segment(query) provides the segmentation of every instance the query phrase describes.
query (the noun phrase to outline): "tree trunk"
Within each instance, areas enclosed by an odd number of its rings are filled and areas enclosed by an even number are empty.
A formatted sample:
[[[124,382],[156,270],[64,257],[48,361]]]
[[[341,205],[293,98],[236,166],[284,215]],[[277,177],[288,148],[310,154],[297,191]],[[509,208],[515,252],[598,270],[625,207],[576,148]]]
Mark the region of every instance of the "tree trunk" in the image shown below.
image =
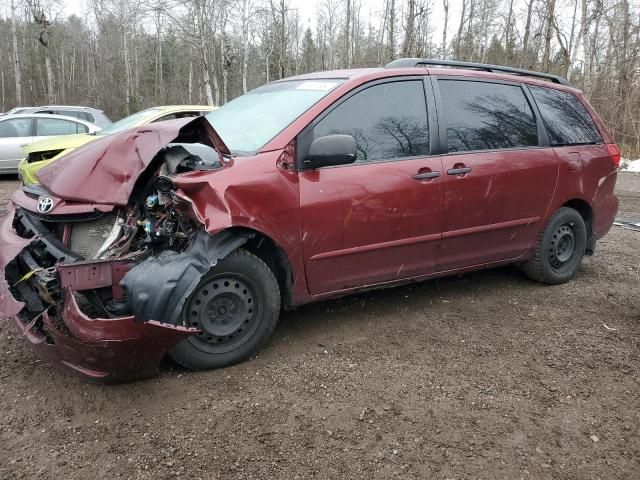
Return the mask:
[[[542,69],[545,73],[550,71],[551,40],[553,35],[554,29],[555,0],[547,0],[547,5],[545,23],[544,46],[542,60]]]
[[[508,53],[511,47],[511,28],[513,13],[513,0],[509,0],[509,6],[508,10],[507,21],[505,29],[505,49]]]
[[[582,7],[580,23],[580,28],[577,36],[574,36],[575,30],[575,22],[577,14],[577,10],[578,0],[575,0],[573,22],[571,32],[571,41],[569,49],[569,63],[566,74],[567,80],[571,81],[572,71],[572,66],[575,61],[576,55],[581,42],[583,29],[587,27],[586,22],[586,13],[585,8],[586,4],[586,0],[582,0]]]
[[[217,84],[214,92],[216,96],[214,104],[214,96],[211,85],[211,79],[209,71],[209,61],[207,51],[207,40],[205,37],[205,2],[199,3],[196,6],[198,42],[198,48],[199,58],[202,70],[203,87],[205,92],[206,100],[208,105],[218,105],[219,103]]]
[[[205,90],[206,100],[208,105],[215,105],[212,91],[211,84],[210,76],[208,67],[209,63],[205,45],[201,45],[200,50],[200,58],[202,70],[203,80],[203,85]],[[204,44],[204,40],[202,43]]]
[[[462,0],[462,7],[459,25],[458,27],[454,53],[455,53],[455,60],[460,60],[460,50],[462,35],[463,30],[465,22],[465,17],[467,2],[466,0]]]
[[[476,5],[475,0],[469,0],[469,10],[467,30],[467,34],[465,39],[464,46],[463,56],[465,60],[473,60],[473,54],[474,50],[473,39],[474,36],[473,31],[473,23],[476,17],[476,13],[475,9]]]
[[[156,98],[163,99],[163,72],[162,49],[162,39],[161,32],[162,28],[161,21],[162,21],[160,8],[156,8],[156,22],[157,36],[156,40],[157,42],[156,55],[155,76],[156,84],[154,90]]]
[[[0,110],[4,111],[6,109],[5,98],[5,84],[4,65],[6,65],[2,62],[2,58],[0,56]]]
[[[280,78],[285,78],[286,74],[286,42],[287,44],[286,35],[286,7],[285,0],[281,0],[280,8],[281,18],[281,44],[280,61],[281,73]]]
[[[126,29],[123,24],[122,32],[123,40],[123,58],[125,73],[125,110],[127,117],[130,113],[130,109],[131,91],[132,89],[131,84],[132,82],[131,77],[130,62],[128,48],[128,42]]]
[[[415,0],[408,0],[408,9],[406,19],[405,35],[402,47],[402,57],[410,57],[413,48],[415,27],[416,7]]]
[[[446,56],[447,46],[447,35],[448,23],[449,5],[448,0],[443,0],[444,16],[444,23],[442,40],[441,51],[441,55],[442,59],[446,59],[447,55]]]
[[[192,104],[193,98],[193,62],[191,58],[190,58],[189,62],[188,79],[188,89],[187,102],[188,104]]]
[[[15,4],[15,0],[11,0],[11,31],[13,51],[14,76],[15,82],[15,94],[16,106],[22,105],[21,84],[21,74],[16,28],[16,20],[15,15],[16,9]]]
[[[518,64],[521,68],[524,66],[525,60],[527,57],[529,44],[531,25],[532,16],[534,0],[529,0],[527,7],[527,14],[524,33],[523,38],[523,43],[522,50]]]
[[[344,37],[344,68],[350,68],[350,31],[351,9],[351,0],[346,0],[346,12]]]
[[[395,58],[395,0],[389,0],[389,16],[388,39],[388,60],[392,62]]]
[[[249,46],[249,0],[243,0],[242,27],[243,56],[242,71],[242,89],[243,93],[247,93],[247,78],[248,68]]]
[[[54,88],[54,76],[52,67],[50,51],[48,47],[46,47],[45,52],[45,65],[46,69],[47,91],[47,100],[49,105],[56,104],[56,98]]]
[[[224,28],[225,28],[223,24],[220,39],[221,71],[222,69],[222,103],[225,104],[227,103],[228,93],[227,94],[228,84],[228,68],[226,50],[225,52],[226,44]]]
[[[60,98],[61,102],[65,102],[66,98],[65,86],[66,82],[65,71],[65,51],[63,46],[61,53],[60,70],[60,79],[59,84]]]
[[[595,19],[593,39],[590,39],[589,34],[589,28],[585,28],[582,33],[583,39],[584,61],[584,83],[583,87],[586,94],[589,95],[591,86],[591,62],[595,51],[596,41],[598,35],[600,14],[594,14]],[[599,13],[601,5],[600,1],[597,0],[595,6],[595,12]],[[583,0],[583,8],[587,10],[587,0]]]

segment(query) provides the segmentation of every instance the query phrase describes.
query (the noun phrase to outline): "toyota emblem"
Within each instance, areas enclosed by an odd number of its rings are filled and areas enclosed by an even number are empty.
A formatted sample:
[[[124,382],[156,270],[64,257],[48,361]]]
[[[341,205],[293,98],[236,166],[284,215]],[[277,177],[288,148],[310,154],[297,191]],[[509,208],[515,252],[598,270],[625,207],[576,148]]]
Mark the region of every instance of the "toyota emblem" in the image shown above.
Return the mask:
[[[45,214],[49,212],[53,207],[53,201],[54,200],[49,197],[41,197],[38,202],[37,207],[37,211],[40,213]]]

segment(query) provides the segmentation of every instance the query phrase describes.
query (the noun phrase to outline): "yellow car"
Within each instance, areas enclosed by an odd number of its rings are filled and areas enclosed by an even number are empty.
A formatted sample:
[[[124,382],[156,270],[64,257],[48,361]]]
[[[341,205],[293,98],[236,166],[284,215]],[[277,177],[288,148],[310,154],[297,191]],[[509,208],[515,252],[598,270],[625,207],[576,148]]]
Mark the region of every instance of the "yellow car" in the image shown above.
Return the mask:
[[[19,162],[18,172],[23,184],[28,185],[39,183],[36,174],[40,169],[73,150],[101,136],[111,134],[142,125],[154,122],[201,115],[216,109],[217,107],[202,105],[179,105],[175,106],[161,106],[149,108],[135,113],[116,122],[94,134],[80,134],[60,136],[32,143],[23,147],[23,151],[27,156]]]

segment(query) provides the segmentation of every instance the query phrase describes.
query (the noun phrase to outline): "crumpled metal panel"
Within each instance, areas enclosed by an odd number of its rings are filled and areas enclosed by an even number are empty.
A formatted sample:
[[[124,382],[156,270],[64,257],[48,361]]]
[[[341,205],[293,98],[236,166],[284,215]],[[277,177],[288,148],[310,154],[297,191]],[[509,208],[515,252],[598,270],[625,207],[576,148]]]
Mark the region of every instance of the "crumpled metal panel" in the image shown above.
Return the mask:
[[[199,142],[209,139],[220,154],[228,154],[229,150],[203,116],[195,119],[180,119],[150,124],[97,139],[71,152],[38,172],[38,180],[55,196],[66,200],[96,204],[126,205],[137,180],[160,150],[180,137]]]
[[[156,375],[161,360],[168,350],[185,338],[194,334],[197,330],[152,322],[137,324],[129,317],[118,319],[90,319],[81,312],[73,300],[65,305],[65,316],[72,321],[66,326],[73,328],[81,337],[70,336],[59,330],[53,323],[47,311],[43,312],[42,317],[45,331],[50,337],[52,342],[41,332],[33,328],[29,328],[17,317],[13,318],[20,332],[42,358],[90,381],[102,383],[115,383],[150,377]],[[111,322],[102,327],[97,326],[102,322]]]
[[[17,235],[12,225],[15,211],[13,204],[9,203],[7,207],[7,214],[2,220],[0,227],[0,318],[11,317],[15,315],[22,310],[24,303],[19,301],[14,298],[9,290],[9,285],[5,277],[5,267],[34,239],[26,239]]]

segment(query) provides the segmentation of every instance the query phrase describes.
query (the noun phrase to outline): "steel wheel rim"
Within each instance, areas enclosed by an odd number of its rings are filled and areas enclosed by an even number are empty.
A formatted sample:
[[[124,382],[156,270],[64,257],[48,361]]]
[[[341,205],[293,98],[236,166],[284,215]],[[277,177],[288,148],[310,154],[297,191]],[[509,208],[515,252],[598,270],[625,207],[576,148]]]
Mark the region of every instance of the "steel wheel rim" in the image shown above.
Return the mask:
[[[548,256],[551,267],[555,270],[560,270],[572,260],[575,256],[577,243],[575,227],[573,223],[563,223],[557,228],[552,237]]]
[[[188,339],[197,348],[206,353],[225,353],[235,349],[243,344],[255,333],[262,315],[262,297],[259,290],[253,281],[243,275],[232,273],[226,273],[210,277],[200,284],[187,301],[184,312],[185,325],[199,329],[198,333]]]

